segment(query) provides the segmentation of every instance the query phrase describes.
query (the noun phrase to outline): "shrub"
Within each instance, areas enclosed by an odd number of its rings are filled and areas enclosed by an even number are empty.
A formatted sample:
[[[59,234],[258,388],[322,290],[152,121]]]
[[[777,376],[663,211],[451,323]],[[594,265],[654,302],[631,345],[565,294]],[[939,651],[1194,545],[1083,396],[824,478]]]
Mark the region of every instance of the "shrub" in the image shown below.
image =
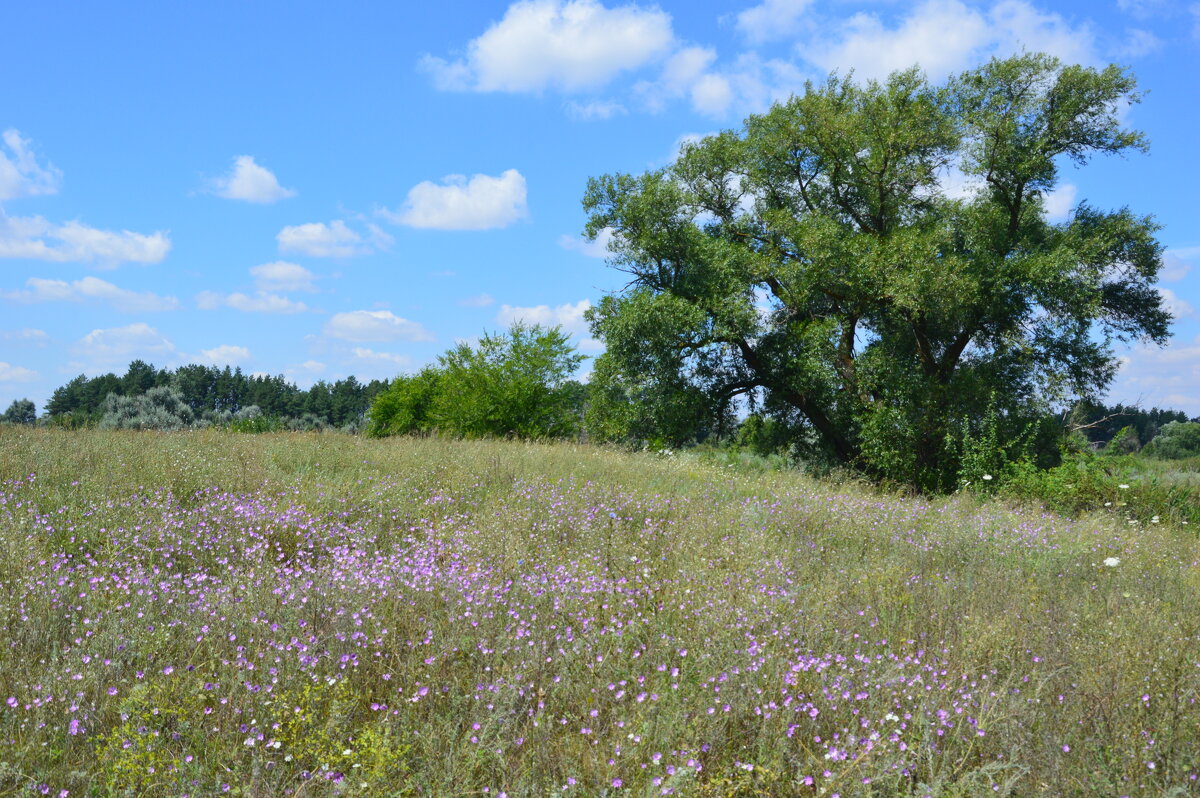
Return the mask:
[[[168,386],[159,386],[137,396],[123,396],[111,393],[106,397],[99,426],[106,429],[176,430],[193,426],[196,421],[195,413],[184,401],[179,391]]]

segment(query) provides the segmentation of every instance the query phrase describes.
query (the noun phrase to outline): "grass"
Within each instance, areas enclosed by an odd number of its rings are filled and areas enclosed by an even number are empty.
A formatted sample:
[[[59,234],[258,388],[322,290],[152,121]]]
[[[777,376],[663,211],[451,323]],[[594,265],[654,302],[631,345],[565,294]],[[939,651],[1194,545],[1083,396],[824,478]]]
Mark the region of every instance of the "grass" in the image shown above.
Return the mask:
[[[936,500],[883,495],[853,483],[821,484],[794,473],[578,446],[289,434],[71,432],[0,428],[0,785],[0,794],[94,796],[227,795],[646,796],[1192,795],[1200,768],[1200,637],[1198,544],[1187,526],[1137,525],[1103,514],[1072,520],[966,495]]]

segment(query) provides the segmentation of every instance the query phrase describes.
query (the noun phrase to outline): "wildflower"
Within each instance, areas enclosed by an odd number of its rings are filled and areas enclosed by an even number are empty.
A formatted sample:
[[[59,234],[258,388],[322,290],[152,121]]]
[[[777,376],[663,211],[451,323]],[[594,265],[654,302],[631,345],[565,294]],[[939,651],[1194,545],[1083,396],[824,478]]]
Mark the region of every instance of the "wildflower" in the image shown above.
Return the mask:
[[[1103,561],[1103,565],[1107,567],[1117,567],[1120,563],[1120,559],[1117,557],[1108,557]]]
[[[247,747],[253,747],[256,745],[256,741],[255,737],[251,736],[245,739],[243,744]]]
[[[981,476],[984,481],[991,481],[994,477],[990,474],[985,474]]]
[[[1122,490],[1128,490],[1130,486],[1127,484],[1120,484],[1119,483],[1118,488]]]

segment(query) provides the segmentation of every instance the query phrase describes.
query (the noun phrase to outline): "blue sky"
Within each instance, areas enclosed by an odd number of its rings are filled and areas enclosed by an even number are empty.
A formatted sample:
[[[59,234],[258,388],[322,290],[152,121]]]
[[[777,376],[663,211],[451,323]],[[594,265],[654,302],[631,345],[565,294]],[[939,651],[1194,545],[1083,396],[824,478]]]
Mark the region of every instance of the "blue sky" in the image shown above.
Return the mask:
[[[121,372],[134,357],[165,366],[204,362],[287,376],[303,385],[353,374],[364,380],[413,370],[455,343],[522,319],[565,326],[588,355],[599,351],[581,318],[586,307],[625,282],[579,234],[585,220],[580,203],[588,176],[662,166],[686,138],[728,128],[835,69],[874,78],[918,61],[934,80],[1023,47],[1092,66],[1116,62],[1131,68],[1148,94],[1126,117],[1151,140],[1151,154],[1096,161],[1081,171],[1068,167],[1050,208],[1063,217],[1076,201],[1155,215],[1168,250],[1161,288],[1178,319],[1169,347],[1129,347],[1110,399],[1200,412],[1200,246],[1196,129],[1200,119],[1200,4],[1129,0],[1077,3],[1043,0],[889,2],[818,0],[620,4],[611,0],[530,0],[515,3],[445,2],[420,6],[397,3],[67,3],[50,1],[7,5],[0,67],[0,405],[27,396],[42,407],[54,388],[80,373]]]

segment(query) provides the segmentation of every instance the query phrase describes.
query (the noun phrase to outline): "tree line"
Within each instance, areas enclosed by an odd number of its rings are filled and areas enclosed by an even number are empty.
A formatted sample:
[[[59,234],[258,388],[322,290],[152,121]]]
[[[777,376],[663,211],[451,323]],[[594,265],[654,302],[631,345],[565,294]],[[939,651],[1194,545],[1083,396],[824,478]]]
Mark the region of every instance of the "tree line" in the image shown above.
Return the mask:
[[[245,374],[241,369],[192,364],[173,369],[158,368],[142,360],[134,360],[122,376],[110,372],[92,378],[81,374],[55,390],[45,408],[46,420],[51,426],[74,427],[105,425],[161,428],[238,422],[249,426],[302,429],[357,428],[375,396],[387,386],[387,381],[375,380],[364,383],[352,376],[332,382],[319,381],[305,391],[280,375]],[[15,401],[10,411],[20,416],[23,423],[32,423],[35,415],[33,403],[26,399]]]

